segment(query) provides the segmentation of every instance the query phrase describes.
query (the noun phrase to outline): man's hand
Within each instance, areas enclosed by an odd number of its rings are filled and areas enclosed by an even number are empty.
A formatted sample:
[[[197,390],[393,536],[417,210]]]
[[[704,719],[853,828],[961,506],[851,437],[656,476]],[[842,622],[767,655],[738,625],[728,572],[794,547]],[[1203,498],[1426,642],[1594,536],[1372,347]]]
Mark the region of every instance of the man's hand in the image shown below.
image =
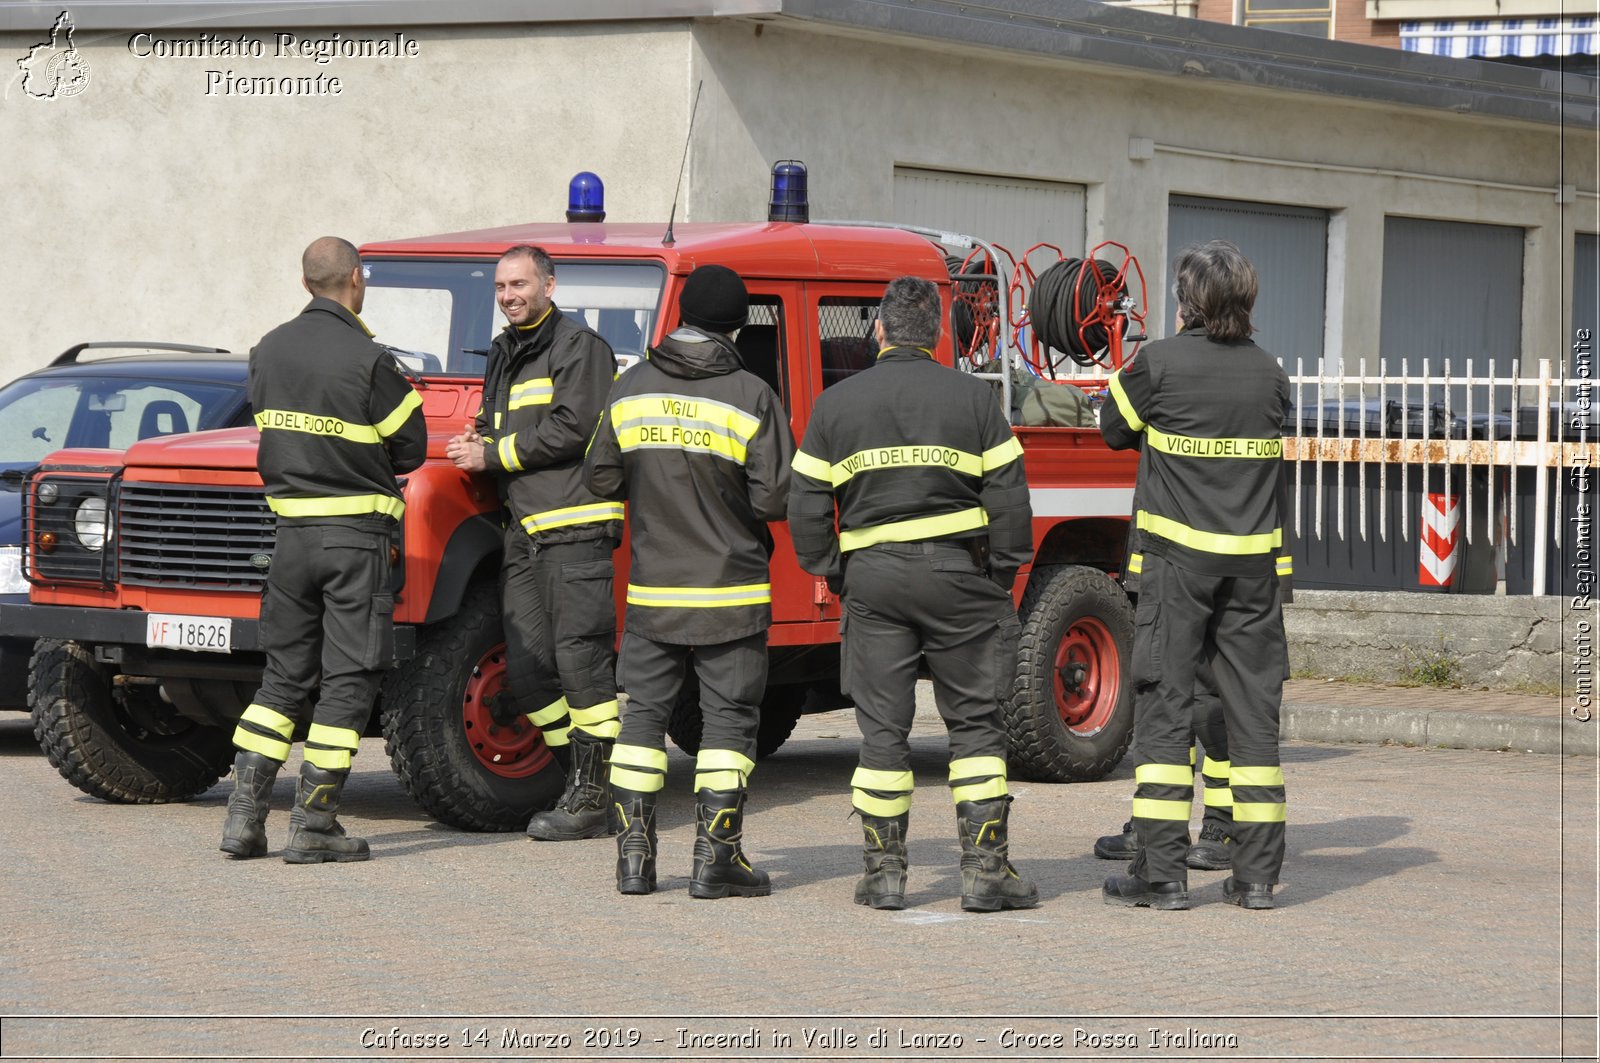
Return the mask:
[[[450,439],[447,445],[446,454],[459,470],[471,473],[483,472],[488,469],[484,454],[484,441],[473,424],[469,422],[462,433]]]

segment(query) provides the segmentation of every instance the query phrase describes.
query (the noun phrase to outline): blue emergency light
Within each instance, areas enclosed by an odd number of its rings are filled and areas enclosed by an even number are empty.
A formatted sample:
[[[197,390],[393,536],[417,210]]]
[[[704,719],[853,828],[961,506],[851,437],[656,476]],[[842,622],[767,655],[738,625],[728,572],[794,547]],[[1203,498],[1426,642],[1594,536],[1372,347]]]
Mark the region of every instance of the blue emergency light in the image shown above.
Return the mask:
[[[565,218],[570,222],[602,222],[605,218],[603,181],[595,174],[584,170],[573,177],[569,185],[569,202]]]
[[[807,223],[809,219],[809,208],[807,191],[807,171],[804,163],[796,160],[783,160],[773,166],[769,214],[769,222],[786,222]]]

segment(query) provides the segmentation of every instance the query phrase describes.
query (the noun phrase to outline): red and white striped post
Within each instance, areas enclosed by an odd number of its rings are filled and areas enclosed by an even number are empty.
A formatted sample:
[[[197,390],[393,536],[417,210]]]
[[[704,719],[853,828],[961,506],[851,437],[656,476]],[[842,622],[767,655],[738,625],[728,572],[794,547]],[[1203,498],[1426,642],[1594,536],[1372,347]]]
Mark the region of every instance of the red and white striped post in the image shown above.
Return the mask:
[[[1459,543],[1460,497],[1436,493],[1426,493],[1421,510],[1419,584],[1425,587],[1446,587],[1452,584],[1457,561]]]

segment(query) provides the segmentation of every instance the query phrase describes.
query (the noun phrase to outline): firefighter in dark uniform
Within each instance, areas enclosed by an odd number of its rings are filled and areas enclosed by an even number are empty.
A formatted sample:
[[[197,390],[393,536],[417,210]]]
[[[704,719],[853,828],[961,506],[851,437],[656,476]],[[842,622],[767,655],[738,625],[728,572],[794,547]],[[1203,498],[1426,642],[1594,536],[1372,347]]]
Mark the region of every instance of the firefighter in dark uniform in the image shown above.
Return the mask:
[[[1009,791],[999,701],[1013,686],[1019,625],[1010,594],[1017,570],[1031,557],[1031,509],[1020,447],[988,385],[932,360],[943,318],[938,288],[927,280],[905,276],[888,284],[875,327],[880,352],[873,366],[827,389],[818,400],[795,460],[789,507],[791,533],[801,565],[843,593],[841,685],[854,699],[863,740],[852,783],[854,808],[863,817],[865,874],[856,887],[855,902],[886,910],[905,907],[906,836],[913,786],[908,740],[919,661],[925,657],[950,740],[949,784],[957,812],[963,909],[976,912],[1036,906],[1037,888],[1019,876],[1008,859]]]
[[[1101,410],[1101,431],[1112,448],[1142,447],[1134,501],[1142,553],[1133,663],[1138,747],[1133,823],[1142,845],[1127,875],[1111,876],[1103,887],[1105,903],[1173,910],[1189,907],[1185,854],[1193,790],[1191,702],[1202,661],[1210,665],[1222,701],[1230,760],[1228,786],[1232,798],[1233,874],[1224,881],[1224,898],[1247,909],[1271,909],[1285,850],[1285,793],[1278,746],[1280,702],[1288,655],[1280,605],[1291,566],[1285,534],[1287,512],[1281,433],[1289,400],[1289,381],[1276,359],[1251,341],[1250,315],[1259,286],[1255,269],[1236,247],[1222,240],[1184,251],[1175,262],[1176,294],[1185,328],[1175,337],[1149,345],[1108,381],[1112,399]]]
[[[504,252],[495,271],[496,299],[508,323],[490,347],[481,410],[466,431],[449,442],[446,453],[462,471],[493,473],[510,514],[501,573],[508,687],[514,708],[542,730],[545,741],[567,770],[567,786],[553,808],[532,816],[526,833],[537,840],[570,840],[610,835],[610,800],[605,764],[620,727],[615,682],[615,615],[612,553],[620,540],[623,505],[594,496],[583,484],[581,460],[616,372],[612,349],[595,331],[563,313],[551,302],[556,283],[554,264],[544,249],[521,244]]]
[[[692,898],[769,895],[769,875],[751,867],[740,846],[747,783],[754,766],[757,725],[768,672],[767,633],[771,620],[770,558],[774,545],[766,522],[784,519],[793,447],[786,416],[774,390],[744,367],[730,336],[746,322],[749,299],[739,275],[723,266],[705,264],[688,276],[680,300],[681,326],[615,383],[586,461],[587,482],[595,494],[627,502],[632,551],[619,678],[628,700],[609,775],[623,830],[618,839],[617,886],[622,894],[648,894],[656,888],[655,806],[666,774],[665,730],[691,660],[699,682],[703,727],[694,780],[697,828],[690,886]]]
[[[269,332],[250,353],[249,396],[261,434],[257,461],[270,507],[277,516],[276,538],[261,607],[259,636],[267,658],[262,684],[234,732],[236,789],[229,803],[221,850],[239,858],[259,857],[268,851],[265,827],[272,786],[311,696],[316,693],[283,859],[292,864],[366,860],[370,856],[367,841],[347,836],[336,818],[342,792],[382,675],[393,659],[391,535],[404,508],[396,477],[423,464],[428,440],[419,397],[359,318],[366,285],[356,248],[345,240],[326,236],[312,243],[303,254],[303,283],[313,298],[298,317]]]

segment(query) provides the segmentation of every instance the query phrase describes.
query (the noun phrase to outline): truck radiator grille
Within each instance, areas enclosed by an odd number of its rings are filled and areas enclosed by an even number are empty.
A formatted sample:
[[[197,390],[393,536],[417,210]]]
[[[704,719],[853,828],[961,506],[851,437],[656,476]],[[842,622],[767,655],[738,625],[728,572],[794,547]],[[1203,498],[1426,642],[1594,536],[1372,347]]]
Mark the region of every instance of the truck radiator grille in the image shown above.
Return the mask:
[[[133,585],[259,590],[266,582],[266,570],[251,561],[273,550],[276,523],[262,488],[134,483],[123,481],[119,492],[117,530],[121,582]]]

